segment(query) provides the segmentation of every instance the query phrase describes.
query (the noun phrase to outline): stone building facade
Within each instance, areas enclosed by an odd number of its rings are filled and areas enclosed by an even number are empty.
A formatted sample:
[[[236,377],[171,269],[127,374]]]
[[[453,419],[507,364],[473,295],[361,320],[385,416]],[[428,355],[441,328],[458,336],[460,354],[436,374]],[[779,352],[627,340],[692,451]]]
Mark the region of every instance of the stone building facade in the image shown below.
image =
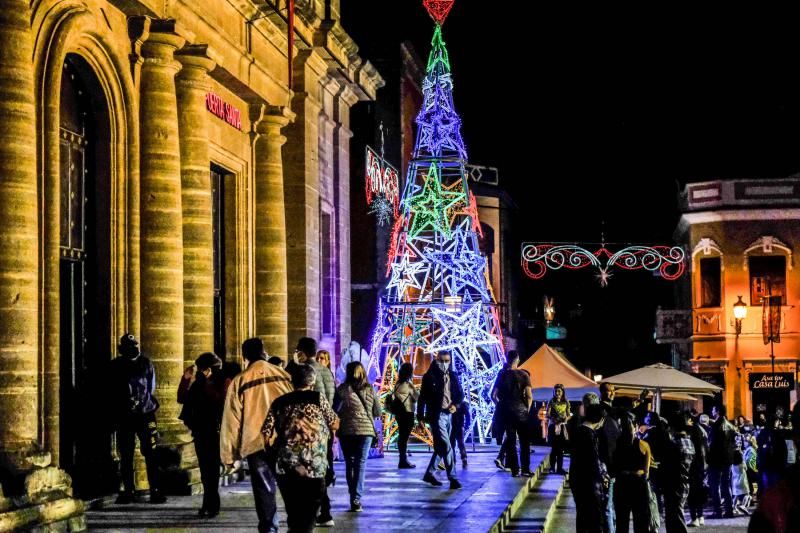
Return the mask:
[[[135,0],[2,0],[0,22],[0,214],[0,417],[0,530],[43,524],[53,528],[82,529],[82,498],[116,490],[112,439],[96,416],[104,365],[114,356],[117,339],[125,332],[136,334],[157,369],[158,421],[175,489],[187,491],[198,481],[189,437],[177,417],[176,389],[184,367],[202,352],[213,350],[236,361],[242,339],[262,336],[270,353],[287,357],[297,336],[313,335],[335,350],[349,342],[350,108],[373,97],[382,80],[374,67],[358,56],[357,47],[339,23],[339,0],[296,0],[292,26],[285,1],[233,0],[210,2]]]
[[[681,216],[675,239],[686,248],[691,270],[679,286],[679,310],[659,311],[657,333],[659,341],[676,344],[676,353],[682,353],[686,369],[725,389],[721,399],[728,407],[730,416],[743,415],[752,420],[762,414],[781,412],[786,414],[797,399],[797,374],[800,361],[800,278],[795,267],[794,253],[800,241],[800,177],[783,179],[716,181],[687,184],[681,196]],[[771,294],[782,297],[780,343],[764,343],[762,296]],[[746,316],[738,324],[734,312],[740,297]],[[776,384],[773,388],[771,348],[774,348]]]

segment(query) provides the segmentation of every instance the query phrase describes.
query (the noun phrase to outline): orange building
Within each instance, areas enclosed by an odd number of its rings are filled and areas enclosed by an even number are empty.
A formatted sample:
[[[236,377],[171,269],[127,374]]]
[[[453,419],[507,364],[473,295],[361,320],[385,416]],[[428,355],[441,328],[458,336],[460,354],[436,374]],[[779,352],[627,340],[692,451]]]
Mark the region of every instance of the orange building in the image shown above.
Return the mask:
[[[800,275],[794,268],[794,248],[800,245],[800,176],[782,179],[718,181],[687,184],[680,198],[682,214],[675,235],[677,241],[686,247],[691,262],[689,272],[679,290],[679,300],[683,311],[659,311],[659,342],[673,342],[682,354],[685,367],[700,377],[724,386],[723,400],[731,417],[741,414],[752,420],[762,413],[786,414],[797,399],[797,375],[800,356]],[[771,293],[780,299],[780,343],[765,343],[762,298]]]

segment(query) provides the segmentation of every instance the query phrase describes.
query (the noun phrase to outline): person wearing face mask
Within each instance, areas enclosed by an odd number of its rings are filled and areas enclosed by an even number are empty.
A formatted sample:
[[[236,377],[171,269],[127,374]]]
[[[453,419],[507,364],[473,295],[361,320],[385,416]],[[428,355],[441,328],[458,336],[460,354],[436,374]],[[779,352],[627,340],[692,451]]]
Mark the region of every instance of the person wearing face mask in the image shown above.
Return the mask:
[[[458,376],[451,367],[451,353],[444,351],[438,353],[436,358],[423,377],[417,409],[417,417],[421,426],[427,420],[433,437],[434,451],[423,479],[426,482],[434,486],[442,486],[441,482],[433,475],[440,459],[444,460],[447,474],[450,484],[450,489],[460,489],[461,485],[455,476],[454,461],[454,455],[450,440],[450,436],[452,428],[452,414],[456,411],[457,407],[464,399],[464,394]]]
[[[141,451],[145,459],[148,481],[150,488],[150,503],[165,504],[166,498],[160,491],[158,471],[154,453],[158,438],[155,412],[160,405],[154,395],[156,383],[155,371],[152,362],[140,353],[138,340],[132,335],[127,333],[120,338],[118,348],[119,356],[110,362],[109,377],[111,413],[117,424],[117,443],[120,456],[120,469],[124,489],[118,496],[116,504],[128,504],[134,501],[134,470],[133,459],[136,439],[138,436]]]

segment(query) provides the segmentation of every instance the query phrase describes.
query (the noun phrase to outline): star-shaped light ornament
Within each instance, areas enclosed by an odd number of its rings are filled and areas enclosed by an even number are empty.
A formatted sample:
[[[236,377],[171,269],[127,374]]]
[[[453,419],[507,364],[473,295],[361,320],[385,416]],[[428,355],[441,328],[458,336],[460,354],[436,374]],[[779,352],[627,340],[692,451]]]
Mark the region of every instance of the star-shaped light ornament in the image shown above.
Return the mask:
[[[370,205],[370,209],[367,213],[376,215],[377,222],[379,226],[390,224],[395,214],[395,209],[392,203],[383,195],[378,195]]]
[[[419,193],[410,198],[409,202],[411,211],[413,215],[408,233],[408,238],[416,238],[424,231],[428,230],[441,233],[449,238],[451,234],[451,228],[449,223],[448,212],[459,200],[458,195],[443,190],[439,177],[439,170],[438,165],[435,161],[429,168],[427,173],[424,177],[424,185]]]
[[[411,262],[408,252],[402,256],[401,262],[392,264],[392,274],[387,288],[397,288],[397,300],[404,300],[408,288],[412,287],[417,289],[421,289],[421,285],[417,277],[418,274],[426,269],[425,264],[419,261]]]
[[[442,25],[445,21],[453,5],[455,0],[423,0],[423,4],[431,17],[438,25]]]
[[[471,366],[474,357],[478,352],[477,348],[498,345],[499,341],[496,337],[490,334],[484,324],[485,318],[482,304],[474,304],[468,308],[466,312],[460,313],[453,313],[437,307],[432,307],[431,312],[434,323],[439,325],[441,329],[437,337],[432,341],[425,351],[432,353],[436,353],[440,351],[456,351],[461,353],[465,359],[471,359],[464,362]]]
[[[599,282],[601,287],[607,287],[610,279],[614,274],[608,271],[608,267],[599,267],[599,273],[595,275]]]

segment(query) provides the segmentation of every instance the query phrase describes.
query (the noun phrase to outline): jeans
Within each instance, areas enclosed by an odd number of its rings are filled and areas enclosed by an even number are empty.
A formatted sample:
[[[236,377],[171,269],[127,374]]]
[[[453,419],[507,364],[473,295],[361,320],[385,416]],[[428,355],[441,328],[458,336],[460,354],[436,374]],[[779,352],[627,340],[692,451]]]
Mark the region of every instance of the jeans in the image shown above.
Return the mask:
[[[616,533],[616,519],[614,498],[615,478],[610,478],[607,499],[605,513],[605,528],[607,533]]]
[[[455,479],[454,464],[454,454],[450,443],[451,423],[451,413],[444,411],[431,421],[430,427],[433,438],[434,450],[426,472],[428,475],[433,475],[440,458],[444,460],[446,468],[447,475],[449,479]]]
[[[198,434],[194,436],[194,443],[198,460],[203,488],[203,499],[202,508],[213,513],[218,512],[220,508],[219,483],[220,475],[220,440],[219,433],[214,432],[212,433]]]
[[[356,436],[341,436],[340,441],[343,455],[344,455],[346,467],[346,478],[348,486],[351,503],[362,498],[365,473],[366,469],[366,461],[369,453],[372,437],[370,436],[354,435]]]
[[[414,414],[406,412],[396,416],[396,420],[398,425],[399,431],[397,444],[399,453],[399,463],[402,464],[408,463],[407,451],[408,441],[414,425]]]
[[[515,420],[508,418],[507,422],[505,438],[504,442],[506,463],[513,473],[518,473],[520,470],[520,462],[522,471],[526,472],[530,471],[530,453],[529,432],[526,426],[526,422]],[[517,435],[519,438],[519,458],[518,460],[516,445]]]
[[[132,415],[124,418],[118,431],[117,441],[120,457],[120,467],[124,490],[131,493],[135,491],[133,461],[135,445],[135,439],[138,437],[142,454],[145,458],[148,481],[151,489],[151,493],[156,492],[160,489],[158,467],[153,453],[158,440],[158,435],[155,412],[138,415]]]
[[[688,533],[684,511],[689,489],[688,483],[680,482],[678,483],[669,483],[665,485],[664,495],[665,505],[665,524],[667,533]]]
[[[293,474],[291,475],[283,475],[278,478],[278,482],[284,502],[287,514],[287,523],[289,532],[312,532],[314,529],[316,517],[320,507],[322,495],[325,490],[325,482],[323,478],[308,478]]]
[[[259,533],[277,533],[279,524],[277,514],[276,494],[277,486],[276,480],[266,452],[262,450],[248,456],[247,459],[259,523],[258,528]]]
[[[650,515],[648,481],[644,477],[631,474],[623,474],[615,478],[614,484],[616,488],[613,493],[615,517],[615,525],[617,533],[628,533],[630,529],[630,515],[633,514],[633,533],[650,533]]]
[[[709,482],[713,509],[716,514],[732,514],[731,472],[730,466],[723,466],[719,467],[709,467]]]

